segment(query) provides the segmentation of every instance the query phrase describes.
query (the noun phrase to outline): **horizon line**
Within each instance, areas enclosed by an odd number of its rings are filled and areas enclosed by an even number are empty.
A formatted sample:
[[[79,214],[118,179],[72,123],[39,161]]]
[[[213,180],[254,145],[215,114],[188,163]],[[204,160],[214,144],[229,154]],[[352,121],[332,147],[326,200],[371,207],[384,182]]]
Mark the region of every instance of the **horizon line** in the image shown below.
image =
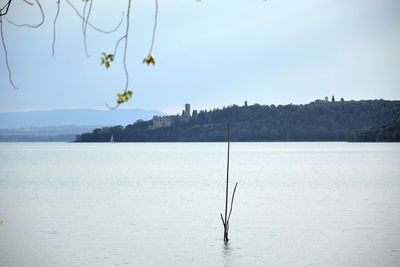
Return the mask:
[[[105,111],[110,110],[106,107],[92,106],[69,106],[65,107],[43,107],[37,108],[31,107],[2,109],[0,107],[0,113],[21,113],[28,112],[45,111],[68,110],[92,110]],[[180,113],[184,104],[182,104],[182,107],[151,108],[133,107],[121,107],[116,110],[138,110],[153,111],[157,111],[165,113],[169,115],[175,115]],[[295,105],[308,104],[316,101],[317,100],[324,100],[325,97],[321,98],[317,98],[311,102],[305,103],[292,103],[294,102],[286,103],[267,104],[263,104],[256,102],[252,103],[248,103],[249,106],[256,104],[263,105]],[[349,99],[344,101],[360,101],[375,100],[396,101],[400,101],[400,99],[390,99],[376,98],[374,99]],[[204,106],[195,108],[197,110],[211,110],[209,109],[228,107],[224,105],[223,106],[217,107]],[[239,105],[237,104],[233,103],[227,106],[235,105]],[[337,102],[341,101],[339,97],[336,101]],[[247,102],[249,101],[244,100],[242,104],[244,105],[245,101]],[[330,103],[330,97],[328,97]]]

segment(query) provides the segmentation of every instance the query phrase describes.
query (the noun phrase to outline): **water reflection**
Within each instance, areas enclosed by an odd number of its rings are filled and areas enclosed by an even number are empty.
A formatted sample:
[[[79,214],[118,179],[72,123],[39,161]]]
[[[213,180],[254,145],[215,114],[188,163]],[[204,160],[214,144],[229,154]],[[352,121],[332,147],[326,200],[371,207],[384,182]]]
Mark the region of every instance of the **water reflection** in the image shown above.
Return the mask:
[[[234,254],[234,250],[232,245],[230,241],[226,242],[224,242],[222,246],[223,265],[224,266],[234,266],[234,258],[235,258]]]

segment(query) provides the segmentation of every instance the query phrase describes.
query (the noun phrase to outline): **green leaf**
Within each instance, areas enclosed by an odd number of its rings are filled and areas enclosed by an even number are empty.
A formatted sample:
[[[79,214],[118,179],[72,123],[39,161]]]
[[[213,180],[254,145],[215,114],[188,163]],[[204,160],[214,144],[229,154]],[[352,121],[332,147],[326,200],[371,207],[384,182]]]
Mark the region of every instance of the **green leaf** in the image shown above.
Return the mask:
[[[106,61],[108,62],[105,62],[105,66],[108,70],[110,66],[110,62]]]
[[[114,55],[113,54],[109,54],[108,56],[107,54],[107,59],[109,59],[111,61],[115,60],[114,59]]]
[[[146,63],[148,65],[152,64],[154,67],[155,63],[155,57],[151,54],[150,54],[143,60],[143,64]]]

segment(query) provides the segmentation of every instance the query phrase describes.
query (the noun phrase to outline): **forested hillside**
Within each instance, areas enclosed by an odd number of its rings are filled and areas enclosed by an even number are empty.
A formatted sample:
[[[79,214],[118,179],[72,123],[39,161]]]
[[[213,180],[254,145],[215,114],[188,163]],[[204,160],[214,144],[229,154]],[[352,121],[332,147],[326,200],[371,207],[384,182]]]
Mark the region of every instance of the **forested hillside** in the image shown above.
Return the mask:
[[[390,123],[377,126],[373,126],[367,129],[363,130],[358,130],[353,133],[351,137],[351,141],[358,142],[400,142],[400,118]]]
[[[96,129],[91,133],[84,134],[77,137],[76,141],[83,142],[109,142],[112,134],[115,142],[169,142],[192,141],[225,141],[227,121],[231,122],[231,141],[351,141],[354,132],[364,130],[371,127],[387,124],[392,122],[400,117],[400,101],[372,100],[364,101],[344,101],[330,102],[318,101],[303,105],[262,105],[256,104],[249,106],[239,106],[235,105],[220,109],[196,112],[192,116],[186,123],[177,118],[173,126],[151,130],[152,121],[141,121],[132,125],[111,127]]]

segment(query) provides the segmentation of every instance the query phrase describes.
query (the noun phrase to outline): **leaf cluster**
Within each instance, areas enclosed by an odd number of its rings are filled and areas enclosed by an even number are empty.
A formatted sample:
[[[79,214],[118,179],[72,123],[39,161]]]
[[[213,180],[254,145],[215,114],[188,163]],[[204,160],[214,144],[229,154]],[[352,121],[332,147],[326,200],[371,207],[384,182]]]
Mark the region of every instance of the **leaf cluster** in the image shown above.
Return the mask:
[[[117,95],[118,97],[117,103],[120,104],[127,102],[131,97],[132,99],[132,91],[127,91],[121,94],[118,93]]]
[[[154,55],[150,54],[148,56],[144,58],[142,63],[144,64],[146,63],[148,65],[152,64],[154,67],[155,63],[155,59]]]
[[[114,60],[114,56],[113,54],[109,54],[107,55],[106,53],[102,52],[103,57],[101,57],[101,65],[105,64],[106,69],[109,69],[110,66],[112,61]]]

